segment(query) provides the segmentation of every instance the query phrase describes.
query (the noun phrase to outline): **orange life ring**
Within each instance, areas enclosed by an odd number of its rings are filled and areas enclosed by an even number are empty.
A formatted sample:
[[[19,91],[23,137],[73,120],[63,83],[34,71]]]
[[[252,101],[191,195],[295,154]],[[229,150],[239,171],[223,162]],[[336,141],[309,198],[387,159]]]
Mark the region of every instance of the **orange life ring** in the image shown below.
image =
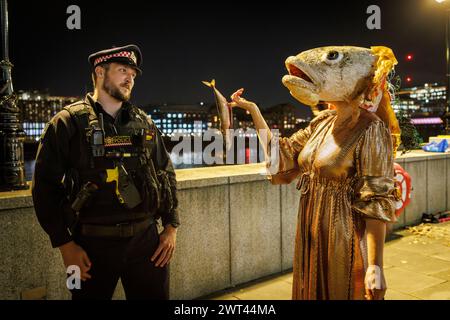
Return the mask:
[[[395,204],[396,205],[396,209],[395,213],[398,218],[402,212],[405,208],[411,201],[411,188],[412,190],[411,181],[411,177],[398,163],[394,163],[395,176],[394,179],[395,183],[395,187],[397,192]]]

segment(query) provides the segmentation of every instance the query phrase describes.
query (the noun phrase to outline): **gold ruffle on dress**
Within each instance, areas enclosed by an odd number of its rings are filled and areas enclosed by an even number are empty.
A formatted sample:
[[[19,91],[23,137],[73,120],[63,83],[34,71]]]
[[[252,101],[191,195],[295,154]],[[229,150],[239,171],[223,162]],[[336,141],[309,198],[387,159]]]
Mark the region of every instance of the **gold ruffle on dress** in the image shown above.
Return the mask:
[[[348,129],[345,124],[338,128],[333,125],[336,119],[336,110],[326,110],[319,114],[306,129],[300,130],[288,138],[280,138],[279,145],[278,172],[270,176],[273,184],[289,183],[300,176],[297,187],[301,193],[300,197],[293,269],[293,299],[364,299],[364,278],[367,265],[367,249],[365,233],[365,218],[371,218],[391,222],[395,221],[393,152],[390,131],[378,117],[363,109],[357,124],[353,129]]]

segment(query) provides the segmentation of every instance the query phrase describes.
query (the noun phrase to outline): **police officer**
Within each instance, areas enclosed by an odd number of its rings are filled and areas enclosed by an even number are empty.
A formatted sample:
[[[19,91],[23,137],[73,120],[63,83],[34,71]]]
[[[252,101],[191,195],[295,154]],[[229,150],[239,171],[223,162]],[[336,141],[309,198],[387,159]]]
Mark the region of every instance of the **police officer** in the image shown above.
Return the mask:
[[[89,56],[94,86],[94,94],[87,94],[85,99],[64,108],[47,125],[41,137],[36,160],[32,191],[36,215],[40,224],[49,236],[53,247],[59,248],[66,267],[78,265],[81,276],[81,287],[71,289],[72,299],[111,299],[119,278],[122,282],[127,299],[168,299],[168,264],[173,256],[179,219],[177,211],[176,180],[173,167],[159,131],[143,111],[129,103],[136,76],[141,74],[142,55],[137,45],[127,45],[97,52]],[[159,235],[156,222],[160,217],[164,230]]]

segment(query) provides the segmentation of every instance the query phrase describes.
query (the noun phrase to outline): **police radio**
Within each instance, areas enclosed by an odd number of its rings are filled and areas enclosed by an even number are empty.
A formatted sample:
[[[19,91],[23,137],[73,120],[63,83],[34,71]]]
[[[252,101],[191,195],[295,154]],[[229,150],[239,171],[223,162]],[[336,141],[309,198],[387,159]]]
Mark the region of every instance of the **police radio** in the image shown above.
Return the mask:
[[[103,157],[105,154],[105,149],[104,140],[105,134],[104,129],[103,114],[99,112],[98,119],[98,125],[93,125],[92,130],[90,138],[90,144],[92,152],[93,157]]]

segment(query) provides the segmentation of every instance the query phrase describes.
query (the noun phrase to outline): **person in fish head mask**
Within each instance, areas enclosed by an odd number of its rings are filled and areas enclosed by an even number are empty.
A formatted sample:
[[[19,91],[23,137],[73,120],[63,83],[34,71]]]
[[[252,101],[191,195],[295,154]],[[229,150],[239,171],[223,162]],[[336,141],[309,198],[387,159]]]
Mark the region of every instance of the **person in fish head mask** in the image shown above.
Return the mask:
[[[301,194],[293,266],[293,299],[383,299],[387,288],[383,270],[383,249],[387,223],[395,222],[395,199],[393,159],[399,143],[400,129],[390,103],[388,75],[397,62],[391,49],[383,46],[367,48],[343,46],[315,48],[286,59],[286,66],[289,74],[283,77],[283,83],[290,91],[291,95],[304,104],[315,106],[321,101],[331,105],[331,109],[319,112],[306,129],[300,130],[290,137],[283,137],[278,140],[270,131],[256,104],[242,98],[243,88],[232,94],[230,106],[243,108],[250,112],[256,128],[267,133],[259,133],[270,143],[265,147],[270,180],[274,184],[289,183],[298,177],[297,188]],[[271,147],[276,141],[280,142],[278,152],[270,153]]]
[[[104,50],[91,54],[88,59],[91,66],[94,89],[94,93],[88,93],[84,99],[64,108],[48,123],[41,137],[36,160],[32,192],[36,214],[40,224],[49,236],[52,246],[59,248],[65,266],[78,268],[81,281],[79,286],[70,287],[73,299],[111,299],[120,277],[127,299],[169,299],[168,264],[173,257],[179,220],[177,204],[175,171],[159,131],[147,114],[129,102],[137,74],[141,74],[142,55],[138,45],[128,45]],[[159,235],[157,227],[157,218],[161,218],[164,230]]]

